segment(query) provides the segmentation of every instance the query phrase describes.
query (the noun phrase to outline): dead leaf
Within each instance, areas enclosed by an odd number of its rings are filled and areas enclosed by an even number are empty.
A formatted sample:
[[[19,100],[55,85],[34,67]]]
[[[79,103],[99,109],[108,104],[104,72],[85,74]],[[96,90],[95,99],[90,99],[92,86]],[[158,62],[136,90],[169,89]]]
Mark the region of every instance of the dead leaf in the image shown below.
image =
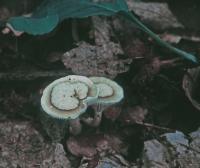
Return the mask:
[[[107,153],[112,152],[120,153],[122,146],[124,146],[123,142],[121,140],[118,136],[112,135],[96,134],[92,134],[94,135],[83,135],[76,137],[70,137],[66,142],[68,150],[74,155],[80,157],[85,157],[94,158],[96,154],[97,155],[103,155]]]
[[[99,138],[102,139],[102,137],[100,136],[81,136],[77,137],[71,137],[67,140],[66,145],[67,143],[67,147],[70,152],[71,153],[76,156],[81,157],[87,157],[91,158],[95,156],[97,153],[96,146],[96,142]]]
[[[122,109],[120,108],[122,107],[116,106],[112,106],[114,107],[110,107],[106,109],[105,109],[103,113],[106,118],[111,120],[114,121],[118,118],[120,114]]]
[[[161,39],[167,42],[172,43],[178,44],[181,40],[186,40],[194,42],[200,42],[200,37],[194,36],[179,35],[173,34],[165,33],[161,35],[160,34]]]
[[[77,43],[78,47],[71,50],[67,52],[62,56],[62,60],[64,64],[67,69],[72,69],[72,71],[76,74],[88,76],[104,76],[112,78],[116,77],[117,74],[125,72],[129,69],[129,65],[132,61],[131,59],[123,57],[125,55],[124,54],[121,47],[119,43],[114,43],[116,42],[111,41],[111,30],[110,26],[105,19],[102,19],[98,17],[94,17],[93,20],[94,28],[93,32],[95,43],[95,45],[91,45],[91,44],[84,42]]]
[[[125,122],[126,123],[130,124],[135,123],[142,123],[144,121],[145,117],[147,114],[148,113],[147,109],[144,108],[140,106],[137,106],[133,107],[129,107],[124,111],[126,112],[123,112],[121,120]]]

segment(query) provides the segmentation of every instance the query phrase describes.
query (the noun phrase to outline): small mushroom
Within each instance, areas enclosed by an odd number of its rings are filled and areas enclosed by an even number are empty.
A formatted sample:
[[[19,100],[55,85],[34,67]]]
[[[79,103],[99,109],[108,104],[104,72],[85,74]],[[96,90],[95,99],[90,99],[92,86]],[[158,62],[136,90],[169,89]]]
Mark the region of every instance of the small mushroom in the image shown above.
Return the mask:
[[[100,124],[102,116],[102,112],[108,107],[121,101],[124,97],[124,92],[122,87],[116,83],[116,82],[104,77],[92,77],[88,78],[91,79],[94,83],[98,89],[99,91],[98,97],[96,105],[93,106],[95,110],[94,118],[86,118],[82,119],[85,123],[91,126],[97,126]]]
[[[79,116],[85,112],[88,106],[95,103],[98,97],[98,90],[96,86],[94,84],[89,78],[82,76],[73,75],[69,75],[69,76],[64,77],[54,81],[44,89],[43,94],[41,100],[41,105],[44,111],[51,116],[55,118],[69,120],[70,130],[71,133],[75,135],[81,132],[81,126],[82,128],[80,121]]]

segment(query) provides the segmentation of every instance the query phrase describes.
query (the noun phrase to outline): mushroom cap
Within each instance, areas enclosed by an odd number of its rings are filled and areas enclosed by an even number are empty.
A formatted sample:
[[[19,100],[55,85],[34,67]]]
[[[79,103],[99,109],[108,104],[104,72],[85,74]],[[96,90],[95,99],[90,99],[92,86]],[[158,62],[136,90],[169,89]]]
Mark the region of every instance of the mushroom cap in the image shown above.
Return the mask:
[[[104,105],[111,105],[120,102],[124,97],[124,92],[122,87],[116,83],[116,82],[104,77],[91,77],[88,79],[91,79],[97,87],[99,91],[98,98],[98,103]]]
[[[41,105],[44,111],[51,116],[56,118],[63,119],[75,119],[79,117],[80,115],[86,111],[88,105],[94,104],[97,100],[98,96],[98,89],[94,84],[89,78],[82,76],[74,75],[70,75],[65,77],[64,77],[54,81],[45,88],[41,99]]]

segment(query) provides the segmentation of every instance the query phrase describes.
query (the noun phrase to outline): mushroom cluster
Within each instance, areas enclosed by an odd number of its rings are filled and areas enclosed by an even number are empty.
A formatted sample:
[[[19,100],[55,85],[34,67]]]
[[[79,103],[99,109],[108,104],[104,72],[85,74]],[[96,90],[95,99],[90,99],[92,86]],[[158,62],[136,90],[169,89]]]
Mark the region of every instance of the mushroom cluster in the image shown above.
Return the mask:
[[[54,81],[45,88],[41,100],[41,105],[44,111],[51,116],[55,118],[69,120],[70,132],[75,135],[80,133],[82,126],[80,120],[89,125],[93,126],[97,126],[100,124],[103,110],[107,107],[116,103],[117,103],[123,99],[124,95],[122,87],[115,82],[109,79],[102,77],[94,77],[88,78],[83,76],[73,75],[67,76]],[[94,118],[85,118],[79,116],[86,112],[88,106],[92,105],[95,110]]]

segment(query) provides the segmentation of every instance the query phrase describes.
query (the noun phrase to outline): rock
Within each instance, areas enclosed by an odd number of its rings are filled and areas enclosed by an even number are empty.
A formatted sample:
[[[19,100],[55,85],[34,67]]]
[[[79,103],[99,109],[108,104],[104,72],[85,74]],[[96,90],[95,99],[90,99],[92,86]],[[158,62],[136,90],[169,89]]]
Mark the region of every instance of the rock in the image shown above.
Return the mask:
[[[189,145],[189,141],[187,140],[185,136],[182,132],[176,131],[176,133],[168,133],[163,135],[163,137],[165,137],[167,141],[168,142],[173,146],[174,146],[177,148],[175,149],[177,153],[182,154],[184,154],[186,150],[185,146],[188,146]]]
[[[3,168],[9,167],[10,168],[18,168],[16,167],[25,168],[30,168],[34,167],[49,168],[47,167],[56,168],[63,168],[61,167],[69,168],[71,167],[69,161],[65,155],[65,152],[62,145],[58,143],[47,143],[39,133],[39,132],[34,129],[32,125],[28,122],[1,122],[0,125],[0,167]]]
[[[124,168],[128,166],[124,166],[119,162],[118,162],[115,160],[111,158],[104,158],[100,160],[99,163],[96,168],[114,168],[112,167],[117,168]]]
[[[168,167],[168,163],[166,161],[169,157],[167,151],[167,150],[164,145],[162,145],[159,141],[155,140],[150,140],[152,141],[146,141],[144,144],[144,152],[143,159],[144,163],[143,167],[146,168],[150,167],[153,168],[166,168]]]
[[[200,66],[197,67],[189,69],[188,70],[186,74],[185,74],[183,79],[182,86],[184,90],[187,97],[194,107],[200,111],[200,101],[199,88],[200,90],[199,86],[200,70]]]
[[[200,164],[200,129],[190,134],[190,142],[189,139],[181,132],[177,131],[174,133],[167,133],[161,136],[161,138],[159,141],[155,139],[154,140],[146,141],[144,144],[143,159],[142,157],[143,163],[143,168],[166,168],[177,167],[186,168],[190,167],[194,168],[198,168]]]
[[[104,157],[102,158],[96,163],[95,168],[127,168],[129,167],[134,168],[138,168],[135,166],[129,165],[129,163],[123,159],[123,157],[119,155],[120,156],[112,157],[113,156],[108,157]],[[92,168],[95,166],[90,164],[91,160],[89,163],[85,163],[81,164],[79,168]]]
[[[71,167],[70,164],[69,160],[67,159],[65,155],[67,154],[65,152],[62,145],[61,144],[57,144],[56,143],[55,148],[51,156],[48,158],[44,160],[43,159],[42,166],[40,167],[45,168],[50,168],[48,167],[57,168],[69,168]]]
[[[171,11],[170,10],[167,3],[151,2],[148,3],[144,2],[136,2],[132,0],[128,0],[127,2],[130,10],[134,11],[141,19],[143,22],[148,24],[152,27],[157,30],[163,30],[171,28],[183,28],[183,25],[180,23],[178,21]]]

